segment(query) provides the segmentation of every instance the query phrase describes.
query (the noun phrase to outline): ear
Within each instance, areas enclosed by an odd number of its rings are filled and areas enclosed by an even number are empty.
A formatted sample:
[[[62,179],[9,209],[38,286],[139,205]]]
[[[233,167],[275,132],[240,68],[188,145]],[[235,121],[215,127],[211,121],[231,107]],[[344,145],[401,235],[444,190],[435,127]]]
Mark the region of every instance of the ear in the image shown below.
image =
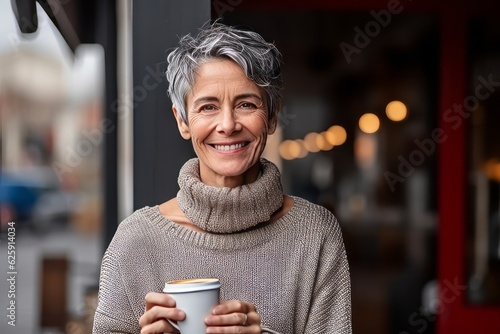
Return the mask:
[[[178,128],[181,135],[185,140],[189,140],[191,137],[189,126],[182,120],[176,107],[174,106],[176,105],[172,105],[172,110],[177,123]]]
[[[269,120],[268,127],[268,135],[270,135],[274,133],[277,127],[277,125],[279,113],[281,109],[281,101],[279,101],[276,108],[276,112],[273,117],[273,118]]]

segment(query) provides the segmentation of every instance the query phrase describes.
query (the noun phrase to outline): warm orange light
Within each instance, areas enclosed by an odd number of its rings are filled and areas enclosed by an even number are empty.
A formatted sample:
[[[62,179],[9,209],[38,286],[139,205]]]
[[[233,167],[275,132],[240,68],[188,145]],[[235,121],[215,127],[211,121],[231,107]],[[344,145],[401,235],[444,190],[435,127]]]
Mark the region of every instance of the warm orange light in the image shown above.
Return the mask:
[[[293,141],[291,140],[286,140],[282,142],[281,142],[279,146],[279,152],[281,157],[286,160],[290,160],[294,159],[293,155],[292,155],[290,146]]]
[[[284,140],[279,146],[279,152],[281,157],[286,160],[291,160],[299,158],[302,158],[306,156],[308,152],[305,148],[302,140]]]
[[[360,166],[365,167],[369,167],[374,165],[376,156],[377,146],[375,137],[365,134],[361,134],[354,140],[354,151],[356,160]]]
[[[327,151],[331,150],[334,146],[333,144],[328,141],[327,137],[330,133],[327,131],[320,133],[316,138],[316,145],[323,151]]]
[[[491,159],[486,162],[485,166],[486,174],[489,179],[494,180],[498,182],[500,182],[500,161],[496,159]]]
[[[378,117],[375,114],[371,113],[366,113],[360,117],[358,125],[362,132],[370,134],[378,131],[380,126],[380,121]]]
[[[300,139],[296,139],[295,142],[300,148],[300,150],[297,155],[297,158],[303,158],[307,156],[308,154],[308,152],[305,146],[304,140]]]
[[[325,136],[328,142],[333,145],[338,146],[344,144],[347,138],[347,134],[345,129],[341,126],[337,125],[332,125],[327,131],[328,134]]]
[[[389,119],[393,121],[398,122],[403,120],[407,117],[408,111],[406,106],[403,102],[399,101],[392,101],[386,105],[386,114]]]
[[[294,159],[298,157],[299,156],[301,151],[301,147],[300,144],[295,141],[291,141],[289,144],[289,150],[290,154]]]
[[[304,144],[306,149],[310,152],[315,153],[320,151],[320,149],[317,144],[316,142],[316,138],[320,135],[318,133],[312,132],[310,133],[308,133],[304,138]]]

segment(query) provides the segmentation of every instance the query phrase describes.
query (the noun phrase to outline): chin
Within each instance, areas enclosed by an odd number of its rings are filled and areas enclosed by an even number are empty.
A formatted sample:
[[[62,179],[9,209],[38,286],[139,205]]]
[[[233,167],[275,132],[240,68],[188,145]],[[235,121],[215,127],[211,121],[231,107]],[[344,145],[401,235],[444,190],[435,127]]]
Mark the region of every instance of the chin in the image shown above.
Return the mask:
[[[260,161],[258,160],[255,161],[220,161],[220,163],[214,165],[214,171],[218,174],[224,176],[231,177],[244,175],[253,168]]]
[[[216,168],[215,171],[218,174],[222,176],[229,177],[235,177],[243,175],[251,168],[234,168],[228,167],[230,168]]]

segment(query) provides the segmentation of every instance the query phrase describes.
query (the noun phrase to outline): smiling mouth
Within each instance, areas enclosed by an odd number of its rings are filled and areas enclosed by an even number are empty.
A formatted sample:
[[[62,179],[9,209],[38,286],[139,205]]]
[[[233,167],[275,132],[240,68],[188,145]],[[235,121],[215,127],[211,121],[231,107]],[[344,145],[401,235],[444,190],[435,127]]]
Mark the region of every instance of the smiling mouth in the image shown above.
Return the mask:
[[[220,151],[230,151],[239,149],[249,144],[247,143],[249,142],[243,142],[241,143],[229,145],[212,145],[214,148]]]

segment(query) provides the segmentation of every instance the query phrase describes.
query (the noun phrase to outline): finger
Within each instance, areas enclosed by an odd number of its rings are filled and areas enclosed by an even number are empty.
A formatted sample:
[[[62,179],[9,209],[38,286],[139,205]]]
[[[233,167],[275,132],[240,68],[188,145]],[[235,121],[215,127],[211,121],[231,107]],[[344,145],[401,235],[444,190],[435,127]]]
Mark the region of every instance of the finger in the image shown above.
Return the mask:
[[[243,313],[248,313],[256,310],[254,305],[246,302],[244,302],[237,300],[228,300],[230,301],[225,301],[215,307],[214,308],[212,314],[217,315],[227,314],[232,313],[238,312]]]
[[[245,313],[229,313],[231,314],[217,315],[211,315],[206,317],[205,322],[208,326],[223,326],[234,325],[243,326],[248,325],[249,316]]]
[[[260,315],[256,312],[251,312],[247,314],[247,317],[246,324],[250,326],[251,325],[258,325],[260,328],[261,323],[261,319]]]
[[[241,326],[260,325],[261,323],[261,319],[260,315],[256,312],[251,312],[247,314],[239,313],[234,313],[226,315],[210,315],[205,318],[205,323],[209,326],[218,326],[237,325]]]
[[[146,310],[148,310],[154,306],[159,305],[167,307],[174,307],[176,306],[175,299],[171,296],[165,293],[149,292],[145,297],[145,306]]]
[[[141,334],[148,334],[167,333],[179,333],[179,331],[174,328],[173,327],[169,322],[164,319],[160,319],[160,320],[154,322],[142,328],[141,329]]]
[[[156,305],[152,307],[152,308],[148,310],[141,316],[139,320],[139,324],[141,327],[145,327],[157,321],[167,319],[178,321],[184,320],[186,315],[182,310],[175,308],[169,308]]]

